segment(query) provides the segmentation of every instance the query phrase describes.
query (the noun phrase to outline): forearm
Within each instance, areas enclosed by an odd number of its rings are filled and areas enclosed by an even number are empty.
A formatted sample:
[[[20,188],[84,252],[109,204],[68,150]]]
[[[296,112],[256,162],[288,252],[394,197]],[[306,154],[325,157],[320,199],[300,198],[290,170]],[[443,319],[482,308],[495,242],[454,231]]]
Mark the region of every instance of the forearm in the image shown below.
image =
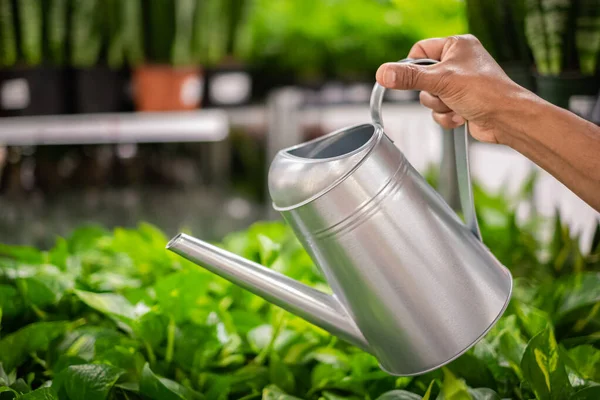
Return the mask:
[[[498,112],[503,114],[497,119],[506,125],[503,130],[506,134],[502,136],[501,141],[530,159],[555,177],[600,213],[600,128],[568,111],[545,102],[529,92],[516,93],[505,109]]]

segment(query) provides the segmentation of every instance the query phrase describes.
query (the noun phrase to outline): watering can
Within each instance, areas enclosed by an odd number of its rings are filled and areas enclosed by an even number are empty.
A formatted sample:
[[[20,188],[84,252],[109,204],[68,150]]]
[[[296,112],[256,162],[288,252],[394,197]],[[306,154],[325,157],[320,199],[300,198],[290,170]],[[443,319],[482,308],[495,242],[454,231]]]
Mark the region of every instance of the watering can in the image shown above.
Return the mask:
[[[454,138],[459,195],[465,223],[415,169],[384,132],[381,114],[381,104],[385,89],[376,83],[371,96],[371,122],[342,129],[302,144],[281,150],[272,161],[267,179],[274,208],[280,212],[327,281],[333,293],[329,295],[256,263],[185,234],[176,235],[167,245],[168,249],[375,356],[382,370],[397,376],[419,375],[438,368],[454,360],[474,345],[493,327],[508,305],[512,290],[512,276],[481,241],[473,201],[468,162],[468,124],[453,133]],[[426,59],[408,59],[400,61],[430,66],[438,61]]]

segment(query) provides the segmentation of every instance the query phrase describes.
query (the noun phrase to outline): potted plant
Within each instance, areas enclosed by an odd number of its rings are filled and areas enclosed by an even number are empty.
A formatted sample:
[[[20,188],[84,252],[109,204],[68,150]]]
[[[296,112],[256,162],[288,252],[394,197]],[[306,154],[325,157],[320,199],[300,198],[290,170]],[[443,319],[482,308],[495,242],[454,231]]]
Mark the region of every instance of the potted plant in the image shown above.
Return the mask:
[[[77,113],[115,112],[127,110],[127,72],[123,67],[128,63],[134,63],[141,58],[141,5],[139,0],[120,1],[116,0],[71,0],[70,58],[74,80],[74,105]]]
[[[475,35],[482,43],[488,52],[494,57],[510,78],[527,89],[534,90],[535,82],[531,70],[532,56],[528,46],[525,31],[525,0],[501,0],[497,1],[477,0],[466,0],[466,10],[469,32]]]
[[[68,112],[65,91],[65,76],[62,66],[64,59],[64,47],[66,8],[64,0],[26,0],[15,2],[8,0],[1,0],[0,5],[1,58],[0,83],[0,114],[5,116],[61,114]]]
[[[133,73],[134,91],[134,99],[137,110],[148,111],[192,110],[200,107],[203,88],[203,79],[195,40],[196,30],[201,28],[195,23],[201,10],[199,6],[203,2],[199,0],[148,0],[143,3],[144,24],[144,62],[135,68]]]
[[[597,68],[600,51],[600,0],[582,0],[578,2],[572,2],[568,0],[555,1],[545,0],[527,0],[526,29],[527,38],[535,59],[537,92],[543,98],[554,104],[564,108],[569,108],[570,99],[574,96],[596,96],[600,88],[600,82]]]

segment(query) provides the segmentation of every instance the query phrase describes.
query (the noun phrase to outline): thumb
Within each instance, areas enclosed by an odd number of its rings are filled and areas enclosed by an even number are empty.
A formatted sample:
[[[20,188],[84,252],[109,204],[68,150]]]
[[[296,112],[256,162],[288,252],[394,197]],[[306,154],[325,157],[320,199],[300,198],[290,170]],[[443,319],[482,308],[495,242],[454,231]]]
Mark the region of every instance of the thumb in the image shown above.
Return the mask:
[[[438,78],[430,66],[425,66],[407,63],[385,63],[379,67],[376,74],[376,78],[379,84],[387,88],[403,90],[417,90],[430,92],[434,92],[437,85]]]

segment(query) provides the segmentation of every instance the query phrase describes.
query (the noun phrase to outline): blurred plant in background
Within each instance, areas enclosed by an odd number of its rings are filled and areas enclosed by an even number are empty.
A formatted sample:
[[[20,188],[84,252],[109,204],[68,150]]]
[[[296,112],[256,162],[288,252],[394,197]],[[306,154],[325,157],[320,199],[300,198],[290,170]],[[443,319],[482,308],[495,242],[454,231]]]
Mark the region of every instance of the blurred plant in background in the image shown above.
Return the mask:
[[[372,79],[371,75],[382,62],[393,61],[406,57],[411,47],[417,40],[429,37],[465,33],[464,3],[459,0],[439,0],[423,2],[396,0],[365,1],[361,0],[326,0],[288,1],[255,0],[246,28],[251,44],[239,51],[245,60],[274,69],[279,68],[291,69],[304,78],[331,76],[351,78]]]

